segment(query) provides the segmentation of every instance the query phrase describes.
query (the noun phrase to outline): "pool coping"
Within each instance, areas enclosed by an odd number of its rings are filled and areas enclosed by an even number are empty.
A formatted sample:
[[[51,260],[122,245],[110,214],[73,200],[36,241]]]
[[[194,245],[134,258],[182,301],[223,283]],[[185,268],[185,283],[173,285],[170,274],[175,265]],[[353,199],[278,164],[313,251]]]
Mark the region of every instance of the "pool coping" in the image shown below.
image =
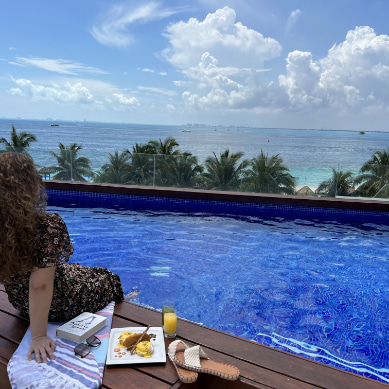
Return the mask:
[[[46,189],[113,194],[144,196],[173,198],[231,202],[282,205],[299,207],[326,208],[356,210],[368,211],[389,212],[389,201],[361,198],[337,198],[288,195],[261,194],[255,193],[222,191],[197,189],[162,187],[156,187],[129,185],[87,183],[63,181],[48,180],[44,181]]]

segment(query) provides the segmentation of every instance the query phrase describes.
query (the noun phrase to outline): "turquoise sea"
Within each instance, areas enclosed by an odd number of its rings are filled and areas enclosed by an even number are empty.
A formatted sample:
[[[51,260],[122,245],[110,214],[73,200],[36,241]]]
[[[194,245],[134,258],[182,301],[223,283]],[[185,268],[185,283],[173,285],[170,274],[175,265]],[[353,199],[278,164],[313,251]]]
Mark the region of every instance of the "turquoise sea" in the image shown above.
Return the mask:
[[[197,156],[201,163],[214,152],[218,155],[228,148],[232,152],[244,151],[244,158],[251,158],[257,156],[262,148],[268,155],[279,154],[293,175],[298,178],[298,187],[307,185],[314,189],[323,181],[331,177],[332,169],[350,170],[356,175],[363,163],[370,159],[375,150],[389,149],[389,132],[380,132],[366,131],[364,135],[356,131],[283,129],[207,126],[203,125],[193,126],[150,125],[80,122],[57,122],[59,126],[51,126],[51,121],[0,119],[0,136],[9,139],[12,125],[19,131],[27,131],[37,136],[38,142],[34,143],[29,151],[39,165],[46,166],[54,164],[56,160],[50,155],[49,150],[57,152],[59,141],[65,145],[75,142],[82,145],[83,149],[80,155],[88,157],[91,161],[93,170],[97,170],[108,161],[107,154],[130,148],[136,143],[145,143],[153,139],[163,139],[169,136],[176,138],[182,151],[188,151]]]

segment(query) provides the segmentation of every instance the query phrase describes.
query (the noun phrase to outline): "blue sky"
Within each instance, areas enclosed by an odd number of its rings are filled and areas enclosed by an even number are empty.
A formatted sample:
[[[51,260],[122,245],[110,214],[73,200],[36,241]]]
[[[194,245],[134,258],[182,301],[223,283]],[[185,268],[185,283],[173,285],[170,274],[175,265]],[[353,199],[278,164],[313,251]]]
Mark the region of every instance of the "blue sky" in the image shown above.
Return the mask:
[[[335,0],[323,1],[301,0],[201,0],[129,1],[101,0],[33,1],[21,0],[0,3],[0,117],[15,117],[35,119],[78,120],[156,124],[205,123],[211,125],[242,125],[260,127],[314,128],[388,131],[389,93],[389,2],[385,0]]]

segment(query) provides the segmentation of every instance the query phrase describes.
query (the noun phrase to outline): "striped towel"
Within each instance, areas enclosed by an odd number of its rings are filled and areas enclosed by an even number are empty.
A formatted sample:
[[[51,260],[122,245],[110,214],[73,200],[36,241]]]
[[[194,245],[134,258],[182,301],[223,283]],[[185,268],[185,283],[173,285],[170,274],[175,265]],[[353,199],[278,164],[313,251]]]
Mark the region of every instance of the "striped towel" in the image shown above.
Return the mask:
[[[73,350],[77,343],[63,338],[56,337],[56,329],[64,323],[49,323],[48,328],[47,335],[55,341],[56,345],[56,349],[54,354],[56,359],[43,363],[38,364],[35,360],[29,361],[27,355],[31,341],[31,336],[30,329],[28,329],[19,346],[8,363],[7,369],[12,389],[83,389],[98,388],[101,386],[108,347],[114,307],[116,303],[112,302],[96,314],[105,315],[107,324],[95,334],[101,340],[101,344],[97,349],[91,348],[92,352],[86,358],[81,358],[75,355]]]

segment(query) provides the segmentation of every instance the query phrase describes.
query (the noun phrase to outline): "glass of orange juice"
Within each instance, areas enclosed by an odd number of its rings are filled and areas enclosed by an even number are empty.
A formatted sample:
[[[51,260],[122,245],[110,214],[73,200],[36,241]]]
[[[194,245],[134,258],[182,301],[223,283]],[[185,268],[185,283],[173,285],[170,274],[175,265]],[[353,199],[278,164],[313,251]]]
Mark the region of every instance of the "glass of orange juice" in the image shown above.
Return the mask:
[[[177,320],[177,316],[174,302],[168,302],[168,301],[163,303],[162,308],[162,323],[164,331],[164,336],[168,338],[174,338],[176,335]]]

